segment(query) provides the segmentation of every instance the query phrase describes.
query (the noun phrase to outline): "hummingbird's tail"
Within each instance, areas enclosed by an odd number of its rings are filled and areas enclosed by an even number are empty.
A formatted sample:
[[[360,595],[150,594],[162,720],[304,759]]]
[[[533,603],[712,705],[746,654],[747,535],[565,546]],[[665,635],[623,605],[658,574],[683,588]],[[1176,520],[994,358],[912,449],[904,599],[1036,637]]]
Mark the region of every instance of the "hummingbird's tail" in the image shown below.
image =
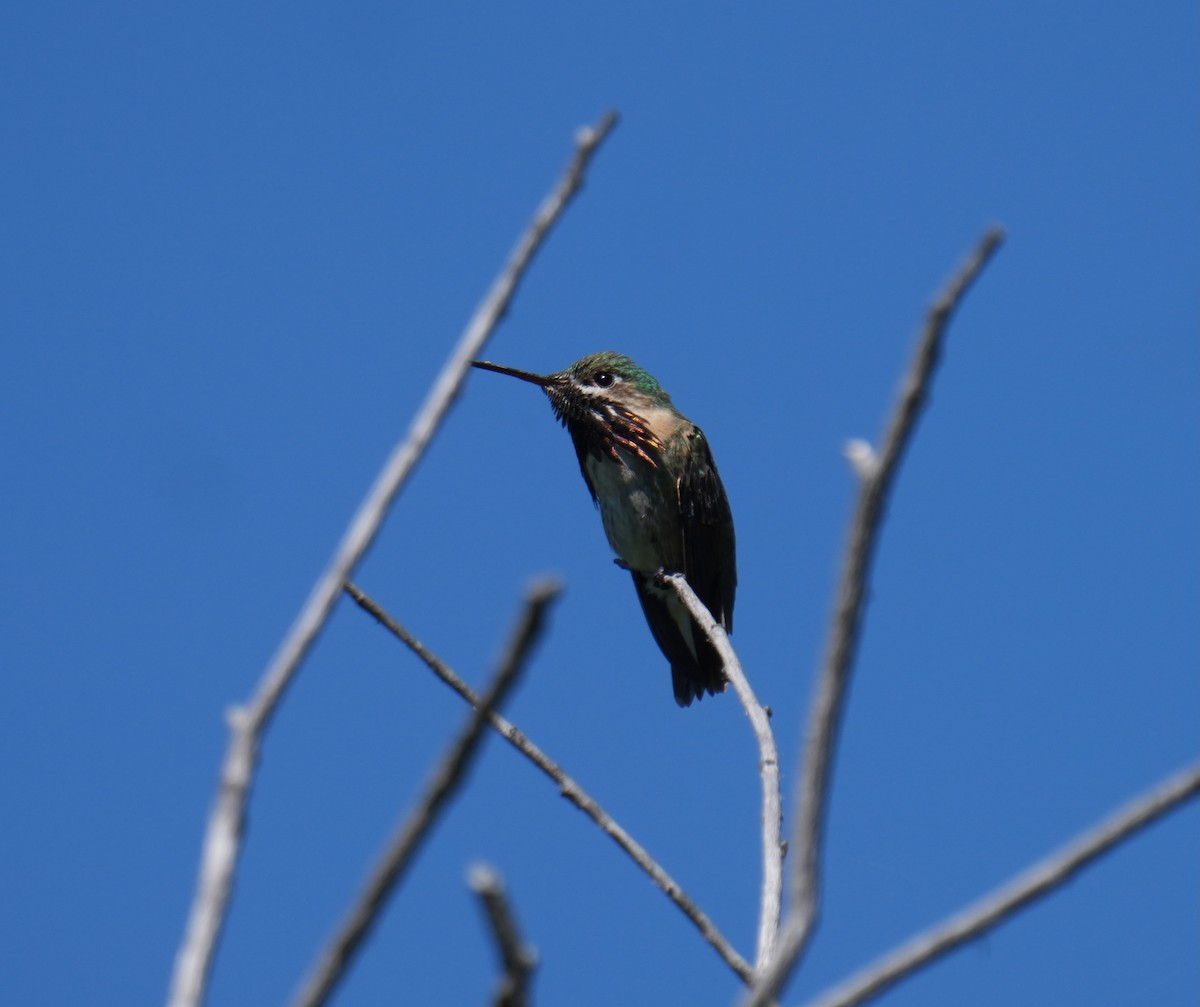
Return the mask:
[[[682,707],[690,706],[693,700],[701,700],[706,693],[714,695],[724,691],[726,684],[719,655],[703,637],[698,627],[694,627],[695,633],[701,637],[700,646],[702,652],[698,661],[694,659],[689,663],[671,663],[673,694],[678,705]],[[715,663],[715,667],[705,659],[710,657]]]
[[[714,695],[724,691],[726,682],[721,658],[702,630],[693,620],[673,591],[655,586],[651,578],[636,571],[631,571],[644,614],[657,644],[670,663],[674,696],[678,706],[686,707],[706,694]]]

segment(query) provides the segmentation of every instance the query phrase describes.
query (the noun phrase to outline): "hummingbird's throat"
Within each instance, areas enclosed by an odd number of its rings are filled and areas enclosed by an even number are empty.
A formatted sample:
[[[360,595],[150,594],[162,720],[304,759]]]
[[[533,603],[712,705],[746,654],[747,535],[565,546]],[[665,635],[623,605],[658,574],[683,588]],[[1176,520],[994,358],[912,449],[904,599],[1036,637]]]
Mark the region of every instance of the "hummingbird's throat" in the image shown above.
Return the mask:
[[[632,411],[609,400],[599,401],[594,397],[585,398],[573,393],[573,389],[552,386],[544,388],[558,417],[568,429],[577,445],[582,445],[585,455],[607,458],[619,464],[624,464],[623,451],[653,467],[657,467],[663,444],[644,419]]]

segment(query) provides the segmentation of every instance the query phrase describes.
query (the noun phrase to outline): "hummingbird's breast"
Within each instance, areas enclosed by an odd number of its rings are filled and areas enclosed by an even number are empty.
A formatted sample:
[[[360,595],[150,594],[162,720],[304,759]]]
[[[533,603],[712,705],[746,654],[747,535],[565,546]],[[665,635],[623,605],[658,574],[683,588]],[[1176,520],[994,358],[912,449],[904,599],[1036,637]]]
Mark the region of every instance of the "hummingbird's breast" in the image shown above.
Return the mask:
[[[653,465],[621,447],[616,453],[619,458],[592,456],[587,459],[588,475],[595,490],[607,539],[611,547],[630,569],[653,575],[661,566],[673,571],[682,569],[683,553],[677,490],[674,479],[662,464]]]

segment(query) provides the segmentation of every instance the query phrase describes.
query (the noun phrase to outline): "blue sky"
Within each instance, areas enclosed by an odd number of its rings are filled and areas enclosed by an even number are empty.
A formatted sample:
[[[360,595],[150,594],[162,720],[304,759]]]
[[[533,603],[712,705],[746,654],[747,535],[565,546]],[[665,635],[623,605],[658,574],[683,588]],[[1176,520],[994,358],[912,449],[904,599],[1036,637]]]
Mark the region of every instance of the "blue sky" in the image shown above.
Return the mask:
[[[6,472],[0,638],[1,988],[20,1004],[153,1004],[165,995],[225,741],[222,710],[245,697],[534,207],[568,160],[573,130],[614,106],[624,117],[488,350],[491,359],[547,371],[603,347],[625,351],[655,374],[710,437],[737,519],[740,581],[734,642],[762,700],[772,705],[789,784],[855,486],[840,452],[849,437],[876,437],[927,303],[989,223],[1003,222],[1010,238],[954,321],[944,365],[887,517],[833,788],[825,919],[786,1000],[793,1004],[991,887],[1186,761],[1200,749],[1200,405],[1200,152],[1195,5],[1015,4],[934,3],[724,7],[710,4],[468,5],[9,3],[0,11],[1,439]],[[758,878],[756,751],[732,695],[680,712],[626,576],[614,568],[567,439],[538,392],[494,375],[475,374],[356,579],[469,681],[486,678],[531,576],[554,570],[568,585],[547,639],[507,711],[663,863],[746,955],[752,954]],[[502,871],[541,963],[535,990],[542,1003],[732,1003],[738,982],[665,899],[527,764],[495,738],[342,989],[338,1003],[481,1003],[497,966],[463,875],[480,858]],[[268,734],[235,901],[210,992],[214,1006],[285,1001],[466,710],[360,611],[341,604]],[[1108,858],[1057,895],[881,999],[883,1004],[1194,1003],[1200,989],[1200,810],[1188,808]]]

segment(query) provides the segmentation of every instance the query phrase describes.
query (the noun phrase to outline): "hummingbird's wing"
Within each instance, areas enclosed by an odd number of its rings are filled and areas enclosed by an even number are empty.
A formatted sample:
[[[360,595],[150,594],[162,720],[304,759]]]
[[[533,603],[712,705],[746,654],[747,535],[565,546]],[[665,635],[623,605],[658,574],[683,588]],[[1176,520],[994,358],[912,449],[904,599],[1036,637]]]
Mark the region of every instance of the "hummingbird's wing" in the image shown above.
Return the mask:
[[[734,598],[737,585],[734,527],[728,499],[716,468],[707,439],[700,428],[694,426],[686,434],[692,446],[685,454],[685,463],[678,486],[684,551],[685,575],[692,588],[727,632],[732,632]]]

